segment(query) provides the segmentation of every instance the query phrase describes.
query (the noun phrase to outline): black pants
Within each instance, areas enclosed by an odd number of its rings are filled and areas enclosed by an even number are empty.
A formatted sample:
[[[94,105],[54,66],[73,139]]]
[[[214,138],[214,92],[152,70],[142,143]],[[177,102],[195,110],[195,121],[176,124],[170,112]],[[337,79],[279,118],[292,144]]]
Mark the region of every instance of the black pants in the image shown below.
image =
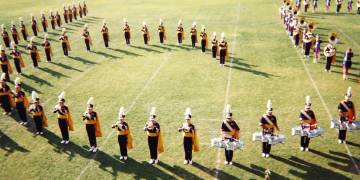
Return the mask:
[[[69,133],[67,121],[64,119],[58,119],[59,128],[60,128],[62,136],[62,139],[68,141],[69,139]]]
[[[66,56],[68,56],[68,48],[66,43],[62,43],[63,54]]]
[[[55,28],[55,21],[51,21],[51,26],[54,31]]]
[[[127,156],[127,135],[118,135],[118,141],[120,149],[120,152],[121,156]]]
[[[72,22],[72,15],[70,15],[69,18],[69,22]]]
[[[7,95],[3,95],[5,96],[0,96],[0,102],[2,107],[6,113],[12,112],[11,111],[10,97]]]
[[[309,147],[310,139],[308,136],[301,136],[300,143],[301,147],[308,148]]]
[[[86,129],[90,145],[90,147],[97,147],[96,138],[96,133],[95,124],[86,124]]]
[[[164,32],[159,32],[160,43],[164,43]]]
[[[37,36],[37,31],[36,26],[32,26],[32,31],[33,29],[34,36]]]
[[[304,9],[305,7],[305,12],[307,12],[309,5],[307,5],[309,4],[305,5]]]
[[[15,44],[18,45],[19,43],[18,39],[18,35],[12,35],[13,39]]]
[[[333,57],[332,56],[330,57],[326,57],[326,64],[325,68],[326,70],[330,70],[331,68],[332,61]]]
[[[271,144],[270,144],[267,142],[263,142],[262,147],[262,153],[269,154],[270,154],[271,148]]]
[[[177,34],[178,42],[178,43],[182,43],[182,34],[180,33]]]
[[[148,38],[147,34],[144,34],[143,37],[145,46],[146,45],[148,44]]]
[[[216,58],[217,52],[217,46],[212,46],[212,57],[215,58]]]
[[[206,48],[206,40],[201,40],[201,46],[202,52],[205,52]]]
[[[74,12],[73,15],[74,13],[74,19],[77,20],[77,16]]]
[[[10,41],[9,37],[4,37],[6,38],[3,38],[5,46],[8,48],[10,48]]]
[[[33,117],[35,124],[35,125],[37,132],[43,132],[43,127],[42,120],[41,116],[35,116]]]
[[[61,21],[59,20],[57,20],[57,26],[60,27],[61,27]],[[67,22],[66,21],[66,23],[67,23]]]
[[[16,108],[19,116],[21,120],[21,121],[26,122],[27,122],[27,118],[26,109],[23,102],[17,102],[16,104]]]
[[[51,53],[50,48],[45,48],[45,52],[46,56],[48,62],[51,62]]]
[[[341,4],[338,4],[336,9],[336,13],[339,13],[341,8]]]
[[[299,39],[300,37],[299,36],[301,35],[297,34],[293,36],[294,38],[295,47],[296,46],[300,45],[299,44]]]
[[[17,72],[20,73],[22,72],[21,69],[20,59],[15,58],[14,61],[15,67]]]
[[[192,159],[192,146],[193,142],[192,141],[192,137],[184,137],[183,142],[184,149],[185,155],[185,160],[187,160],[191,161]]]
[[[195,48],[196,40],[196,35],[191,35],[192,47]]]
[[[347,130],[339,130],[339,132],[338,139],[341,140],[345,141],[346,140],[346,136]]]
[[[65,23],[68,23],[68,19],[67,15],[64,15],[64,19]]]
[[[105,47],[109,47],[108,43],[109,39],[107,34],[103,34],[103,38]]]
[[[151,159],[157,159],[158,157],[158,153],[157,149],[158,143],[158,136],[153,137],[149,136],[148,137],[148,144],[150,152],[150,155]]]
[[[360,7],[358,7],[357,14],[360,15]]]
[[[35,53],[30,53],[31,58],[33,62],[33,66],[35,67],[39,67],[38,66],[37,54]]]
[[[225,60],[226,50],[220,50],[220,64],[225,64]]]
[[[125,32],[124,34],[127,46],[128,45],[130,44],[130,33],[129,32]]]
[[[1,64],[1,68],[3,73],[5,73],[6,82],[7,80],[9,82],[10,81],[9,70],[7,65],[5,64]]]
[[[43,28],[43,31],[46,32],[47,32],[47,28],[45,24],[42,24]]]
[[[86,49],[88,51],[90,51],[90,40],[89,39],[85,39]]]
[[[305,49],[304,54],[305,56],[309,56],[310,54],[311,42],[307,43],[305,43]]]
[[[21,32],[23,36],[23,38],[26,42],[27,40],[27,35],[25,31],[21,31]]]

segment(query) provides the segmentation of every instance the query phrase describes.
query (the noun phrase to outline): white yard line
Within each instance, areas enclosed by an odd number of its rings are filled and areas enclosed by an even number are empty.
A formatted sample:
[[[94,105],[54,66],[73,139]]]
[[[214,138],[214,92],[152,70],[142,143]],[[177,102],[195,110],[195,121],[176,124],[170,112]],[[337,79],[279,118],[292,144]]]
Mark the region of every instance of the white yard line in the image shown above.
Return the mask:
[[[165,63],[166,61],[167,63],[168,57],[170,55],[165,55],[167,56],[163,58],[163,60],[160,65],[152,75],[146,82],[146,83],[131,103],[128,108],[127,113],[132,110],[137,101],[155,78],[159,73]],[[98,153],[95,153],[91,158],[87,164],[82,170],[78,176],[77,176],[76,180],[80,180],[82,176],[91,166],[95,161],[96,157]],[[99,148],[100,149],[106,144],[115,131],[111,131],[106,137],[105,139]]]
[[[240,11],[240,1],[238,4],[236,14],[237,12],[237,17],[234,31],[232,44],[231,55],[229,66],[229,70],[227,80],[226,90],[224,102],[224,111],[221,113],[223,114],[222,118],[224,118],[225,115],[224,114],[226,106],[229,102],[229,98],[231,83],[232,76],[233,56],[236,45],[237,33],[239,25]],[[215,178],[216,179],[218,179],[219,172],[221,161],[221,153],[219,148],[217,151],[216,159]]]

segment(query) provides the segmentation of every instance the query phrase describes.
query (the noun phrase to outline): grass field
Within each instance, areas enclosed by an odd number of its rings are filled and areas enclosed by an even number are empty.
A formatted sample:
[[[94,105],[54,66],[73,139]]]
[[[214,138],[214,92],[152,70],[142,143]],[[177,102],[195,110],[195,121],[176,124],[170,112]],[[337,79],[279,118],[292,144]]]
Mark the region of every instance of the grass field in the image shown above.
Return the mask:
[[[184,0],[180,1],[150,0],[127,1],[121,0],[88,0],[89,16],[82,20],[66,25],[72,47],[69,58],[63,58],[60,44],[57,40],[61,30],[50,30],[49,34],[55,55],[52,63],[41,63],[39,69],[33,69],[30,58],[24,48],[28,44],[22,41],[20,47],[27,65],[21,78],[27,94],[34,90],[39,92],[49,120],[49,127],[43,136],[35,135],[33,123],[27,128],[19,125],[16,113],[11,117],[0,115],[0,179],[216,179],[263,179],[265,169],[271,169],[273,179],[359,179],[360,145],[359,132],[349,133],[347,145],[337,145],[337,131],[329,128],[331,119],[337,117],[337,104],[343,97],[348,86],[353,86],[353,102],[360,108],[360,88],[359,84],[360,22],[359,15],[345,13],[335,17],[334,1],[331,13],[324,13],[324,1],[319,2],[319,12],[303,15],[317,23],[317,31],[326,42],[328,33],[334,31],[339,33],[338,60],[331,74],[323,73],[324,59],[318,64],[303,60],[285,33],[278,12],[281,2],[277,0],[224,0],[220,1],[206,0]],[[192,21],[197,21],[199,31],[202,24],[206,25],[208,34],[225,32],[230,48],[233,63],[221,68],[211,57],[210,53],[202,54],[199,49],[191,49],[189,34]],[[223,150],[209,147],[211,138],[218,137],[225,103],[231,103],[234,117],[241,129],[241,135],[246,144],[244,151],[234,153],[234,166],[225,166]],[[272,99],[281,132],[287,136],[286,143],[272,147],[272,157],[267,159],[261,158],[261,143],[250,142],[252,133],[260,130],[258,124],[260,116],[265,112],[267,99]],[[306,95],[310,95],[320,126],[325,129],[325,136],[311,141],[309,152],[299,152],[299,136],[291,136],[291,128],[297,125],[299,111],[303,108]],[[29,19],[31,12],[39,18],[40,10],[61,9],[63,2],[52,0],[37,2],[26,0],[1,0],[0,13],[0,24],[4,23],[9,31],[11,20],[18,21],[19,16]],[[146,133],[142,130],[152,106],[156,106],[158,118],[165,138],[165,152],[160,155],[160,163],[154,166],[147,163],[149,156],[146,139]],[[192,107],[193,121],[199,132],[201,143],[201,151],[194,154],[194,165],[183,165],[182,135],[176,131],[182,124],[185,107]],[[95,154],[87,152],[88,141],[81,115],[86,107],[86,101],[92,95],[95,99],[95,110],[99,113],[104,137],[98,139],[101,151]],[[115,131],[110,127],[116,120],[119,106],[124,106],[128,110],[127,121],[132,130],[135,146],[129,153],[130,159],[125,163],[119,160],[119,150]],[[56,117],[51,111],[57,100],[57,94],[65,90],[67,103],[74,116],[75,131],[70,133],[71,143],[65,146],[60,144],[61,136]],[[342,81],[341,59],[347,47],[352,47],[355,55],[349,81]],[[94,42],[91,53],[85,53],[85,45],[81,37],[82,27],[87,23]],[[127,48],[121,30],[123,18],[127,18],[132,29],[132,46]],[[110,49],[104,48],[100,32],[103,18],[107,20],[111,36]],[[160,17],[167,29],[168,42],[163,47],[158,43],[157,28]],[[176,34],[177,21],[183,19],[186,39],[182,48],[177,47]],[[149,47],[142,44],[141,27],[142,21],[147,21],[152,37]],[[42,59],[46,58],[40,47]],[[27,20],[27,27],[30,34],[30,26]],[[35,42],[43,41],[39,36]]]

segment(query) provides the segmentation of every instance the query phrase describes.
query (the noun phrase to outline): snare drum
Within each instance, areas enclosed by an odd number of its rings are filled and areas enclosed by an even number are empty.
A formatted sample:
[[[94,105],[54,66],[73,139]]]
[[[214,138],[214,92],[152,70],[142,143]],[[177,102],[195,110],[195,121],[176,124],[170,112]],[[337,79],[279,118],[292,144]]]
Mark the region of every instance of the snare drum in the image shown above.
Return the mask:
[[[284,143],[285,140],[285,136],[281,134],[274,136],[270,136],[269,141],[268,140],[269,144],[273,145],[281,143]]]
[[[212,139],[211,140],[211,147],[224,148],[225,146],[225,144],[222,138],[214,138]]]
[[[316,127],[318,128],[309,131],[308,136],[309,138],[313,138],[318,137],[323,135],[324,131],[321,127]]]
[[[261,141],[262,139],[262,132],[256,132],[254,133],[253,133],[252,137],[252,141]]]
[[[299,135],[300,137],[302,130],[301,126],[297,126],[297,127],[292,128],[291,134],[292,136]]]

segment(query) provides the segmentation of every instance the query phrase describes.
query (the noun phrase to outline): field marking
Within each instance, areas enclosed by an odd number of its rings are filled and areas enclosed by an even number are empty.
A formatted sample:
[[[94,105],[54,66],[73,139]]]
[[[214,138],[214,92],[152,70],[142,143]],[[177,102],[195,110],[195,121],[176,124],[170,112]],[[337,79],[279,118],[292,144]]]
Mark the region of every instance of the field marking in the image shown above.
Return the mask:
[[[155,78],[159,73],[165,63],[168,59],[169,54],[164,57],[160,65],[152,75],[146,82],[146,83],[131,103],[127,111],[127,113],[132,110],[137,101]],[[76,180],[80,180],[81,178],[81,177],[94,162],[97,156],[98,152],[96,152],[91,158],[89,163],[87,163],[87,166],[83,168],[79,175],[77,176]],[[106,137],[105,139],[99,147],[99,149],[106,144],[115,131],[111,131]]]
[[[359,47],[360,47],[360,44],[358,43],[348,35],[339,28],[337,27],[339,26],[334,25],[336,26],[338,31],[339,31],[349,40]]]
[[[313,86],[316,91],[317,94],[320,99],[322,104],[328,115],[331,121],[333,118],[333,116],[332,116],[328,107],[323,97],[320,92],[318,87],[310,72],[309,68],[306,65],[304,60],[303,59],[301,52],[296,49],[295,50],[299,57],[299,59],[302,63],[307,74],[307,75],[311,82]],[[354,166],[358,174],[360,175],[360,170],[355,160],[354,159],[352,154],[347,145],[348,144],[344,144],[346,150],[348,155]],[[276,9],[276,4],[272,0],[274,7],[275,6]],[[346,36],[351,39],[351,38],[344,33],[339,29],[337,30],[340,30]],[[357,42],[356,44],[358,45]]]
[[[233,33],[233,37],[231,53],[232,56],[230,58],[229,70],[227,80],[226,90],[224,102],[224,108],[222,114],[222,118],[223,120],[225,116],[224,112],[225,112],[226,105],[228,104],[229,100],[230,89],[232,76],[233,57],[233,53],[236,46],[237,33],[239,24],[240,14],[240,2],[238,2],[236,13],[237,13],[236,20],[235,29]],[[221,160],[221,154],[220,149],[217,149],[215,173],[215,179],[218,179],[219,172]]]

